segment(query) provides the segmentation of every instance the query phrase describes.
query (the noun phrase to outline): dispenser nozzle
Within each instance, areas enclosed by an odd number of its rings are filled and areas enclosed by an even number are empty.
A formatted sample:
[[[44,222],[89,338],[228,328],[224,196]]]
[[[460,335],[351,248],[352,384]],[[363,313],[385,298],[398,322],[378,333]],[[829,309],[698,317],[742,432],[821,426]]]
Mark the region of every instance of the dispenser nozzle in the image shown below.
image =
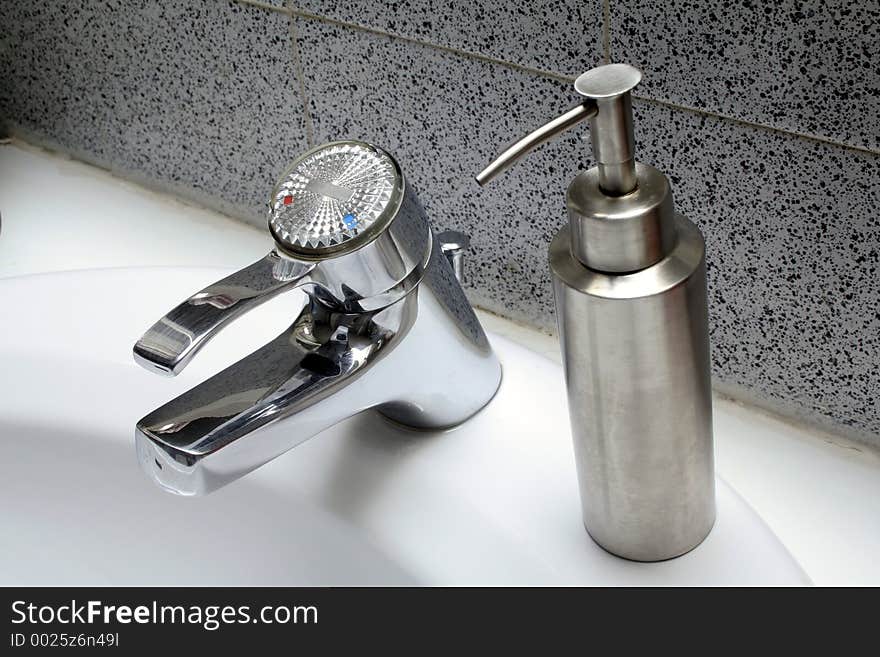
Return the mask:
[[[514,143],[510,146],[476,176],[476,181],[482,187],[518,162],[522,157],[535,148],[549,141],[559,134],[583,120],[595,116],[597,112],[597,104],[593,101],[586,101],[540,127]]]
[[[477,175],[476,180],[482,186],[513,165],[527,153],[585,119],[591,118],[591,135],[594,154],[599,166],[600,186],[605,193],[614,196],[626,195],[637,187],[635,170],[634,147],[630,91],[641,81],[641,71],[625,64],[609,64],[589,70],[575,80],[575,90],[588,100],[547,123],[516,142],[499,155],[493,162]]]

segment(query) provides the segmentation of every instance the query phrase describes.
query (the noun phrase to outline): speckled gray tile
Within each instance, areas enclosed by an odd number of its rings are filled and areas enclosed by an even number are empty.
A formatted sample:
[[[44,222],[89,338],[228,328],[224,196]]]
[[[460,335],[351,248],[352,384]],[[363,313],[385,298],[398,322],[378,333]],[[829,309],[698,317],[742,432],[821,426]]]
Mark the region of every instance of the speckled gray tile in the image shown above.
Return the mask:
[[[486,308],[538,324],[554,321],[545,314],[552,304],[547,279],[546,250],[551,236],[565,219],[563,195],[564,184],[585,162],[589,149],[572,134],[547,147],[489,187],[480,190],[472,177],[515,137],[571,106],[577,97],[569,85],[485,61],[477,61],[426,46],[307,19],[296,20],[316,141],[353,137],[377,143],[398,157],[406,176],[416,188],[436,229],[459,228],[471,234],[473,247],[467,261],[473,299]]]
[[[867,149],[880,149],[880,1],[824,0],[761,2],[753,0],[700,0],[676,4],[630,0],[611,0],[612,58],[642,67],[647,75],[638,92],[645,96],[803,134],[808,134]]]
[[[0,115],[6,118],[13,133],[23,134],[124,174],[176,192],[263,224],[265,201],[275,177],[287,161],[306,148],[302,104],[297,95],[289,38],[289,18],[283,14],[231,2],[212,0],[188,3],[155,3],[144,0],[95,3],[82,0],[62,3],[3,3],[0,7],[0,78]]]
[[[812,420],[842,424],[861,436],[880,433],[880,410],[874,404],[880,385],[880,258],[880,161],[872,155],[637,101],[636,110],[640,158],[669,172],[680,208],[705,229],[708,245],[715,378]],[[476,188],[470,178],[503,144],[570,103],[574,95],[563,85],[489,63],[474,63],[421,46],[312,21],[299,20],[308,90],[318,140],[355,136],[374,141],[395,153],[418,188],[436,227],[465,229],[475,242],[469,261],[473,301],[504,315],[546,327],[554,323],[546,255],[549,238],[564,220],[563,189],[574,173],[588,163],[587,146],[572,135],[542,149],[484,191]]]
[[[841,424],[862,436],[873,434],[880,443],[880,285],[880,157],[809,140],[644,103],[636,103],[639,157],[669,173],[679,210],[699,223],[707,238],[713,369],[718,381],[748,390],[752,397],[826,425]]]
[[[441,3],[431,0],[386,0],[363,3],[355,0],[289,0],[291,8],[413,39],[478,54],[561,75],[576,75],[603,62],[603,13],[601,0],[492,0],[481,2],[469,0],[451,0]]]

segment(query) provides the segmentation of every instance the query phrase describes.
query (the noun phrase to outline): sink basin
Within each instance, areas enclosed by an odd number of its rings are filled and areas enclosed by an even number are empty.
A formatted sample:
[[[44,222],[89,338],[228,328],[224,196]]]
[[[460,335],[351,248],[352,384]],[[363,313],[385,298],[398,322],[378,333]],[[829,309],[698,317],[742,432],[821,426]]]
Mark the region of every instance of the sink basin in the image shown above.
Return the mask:
[[[205,348],[187,370],[175,379],[160,378],[139,368],[131,359],[131,346],[146,328],[184,297],[230,272],[204,268],[132,268],[35,275],[0,281],[0,301],[4,305],[0,415],[3,545],[0,585],[464,585],[786,585],[809,584],[809,579],[760,517],[721,479],[717,482],[718,522],[707,540],[691,553],[673,561],[651,564],[628,562],[606,553],[589,539],[582,526],[561,367],[499,336],[489,335],[505,369],[502,386],[492,403],[464,426],[444,432],[414,432],[393,425],[369,412],[339,424],[233,484],[206,497],[182,498],[161,491],[140,472],[133,446],[134,424],[142,415],[269,340],[285,327],[302,301],[295,293],[280,297],[239,320]],[[283,421],[269,430],[285,431]]]

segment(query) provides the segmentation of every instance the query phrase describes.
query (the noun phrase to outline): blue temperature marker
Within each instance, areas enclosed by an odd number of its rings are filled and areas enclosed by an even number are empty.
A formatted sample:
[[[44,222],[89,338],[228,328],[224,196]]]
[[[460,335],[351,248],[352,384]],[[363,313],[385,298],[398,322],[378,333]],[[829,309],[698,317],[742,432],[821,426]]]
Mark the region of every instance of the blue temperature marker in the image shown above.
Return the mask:
[[[348,229],[354,229],[357,225],[357,220],[355,214],[351,213],[348,213],[343,216],[343,221]]]

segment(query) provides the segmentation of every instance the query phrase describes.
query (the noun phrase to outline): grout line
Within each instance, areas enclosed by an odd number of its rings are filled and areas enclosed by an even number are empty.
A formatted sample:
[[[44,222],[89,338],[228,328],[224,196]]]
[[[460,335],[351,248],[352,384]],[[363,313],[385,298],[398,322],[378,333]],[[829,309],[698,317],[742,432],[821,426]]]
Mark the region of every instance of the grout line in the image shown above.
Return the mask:
[[[516,70],[562,82],[572,82],[576,76],[565,75],[499,59],[479,53],[455,48],[385,31],[381,29],[326,17],[297,9],[291,7],[290,12],[296,16],[307,19],[391,38],[402,41],[432,48],[476,60],[504,66]]]
[[[511,62],[477,53],[387,32],[380,29],[330,18],[291,7],[285,8],[269,5],[253,0],[235,0],[239,2],[286,13],[303,18],[378,35],[439,50],[460,56],[498,65],[561,82],[572,83],[577,76],[566,75]],[[840,142],[831,139],[753,122],[702,109],[633,94],[633,97],[644,102],[729,122],[737,125],[760,129],[788,136],[792,136],[856,152],[880,156],[880,149],[873,149]],[[603,12],[606,16],[603,28],[603,47],[605,54],[606,63],[610,63],[610,0],[603,0]]]
[[[267,3],[256,0],[233,0],[240,4],[253,6],[259,8],[280,13],[289,14],[289,11],[285,7]]]
[[[609,64],[612,63],[611,54],[611,21],[610,0],[603,0],[603,26],[602,31],[603,49],[605,64]]]
[[[307,140],[309,148],[313,148],[315,145],[314,133],[310,106],[305,79],[296,26],[297,17],[291,14],[289,18],[289,29],[291,44],[293,62],[299,86],[300,96],[303,108],[303,115]]]
[[[742,126],[764,130],[792,137],[792,136],[844,149],[872,155],[880,155],[880,150],[872,149],[838,142],[831,139],[752,122],[703,109],[694,108],[667,101],[655,99],[636,94],[632,97],[646,103],[709,117]]]
[[[287,7],[288,2],[292,4],[292,0],[286,0],[283,5],[268,4],[257,0],[233,0],[238,3],[283,14],[289,17],[289,34],[291,49],[291,55],[297,84],[299,88],[299,97],[302,104],[304,125],[308,147],[312,149],[315,145],[314,140],[314,133],[304,74],[295,24],[296,14]]]

